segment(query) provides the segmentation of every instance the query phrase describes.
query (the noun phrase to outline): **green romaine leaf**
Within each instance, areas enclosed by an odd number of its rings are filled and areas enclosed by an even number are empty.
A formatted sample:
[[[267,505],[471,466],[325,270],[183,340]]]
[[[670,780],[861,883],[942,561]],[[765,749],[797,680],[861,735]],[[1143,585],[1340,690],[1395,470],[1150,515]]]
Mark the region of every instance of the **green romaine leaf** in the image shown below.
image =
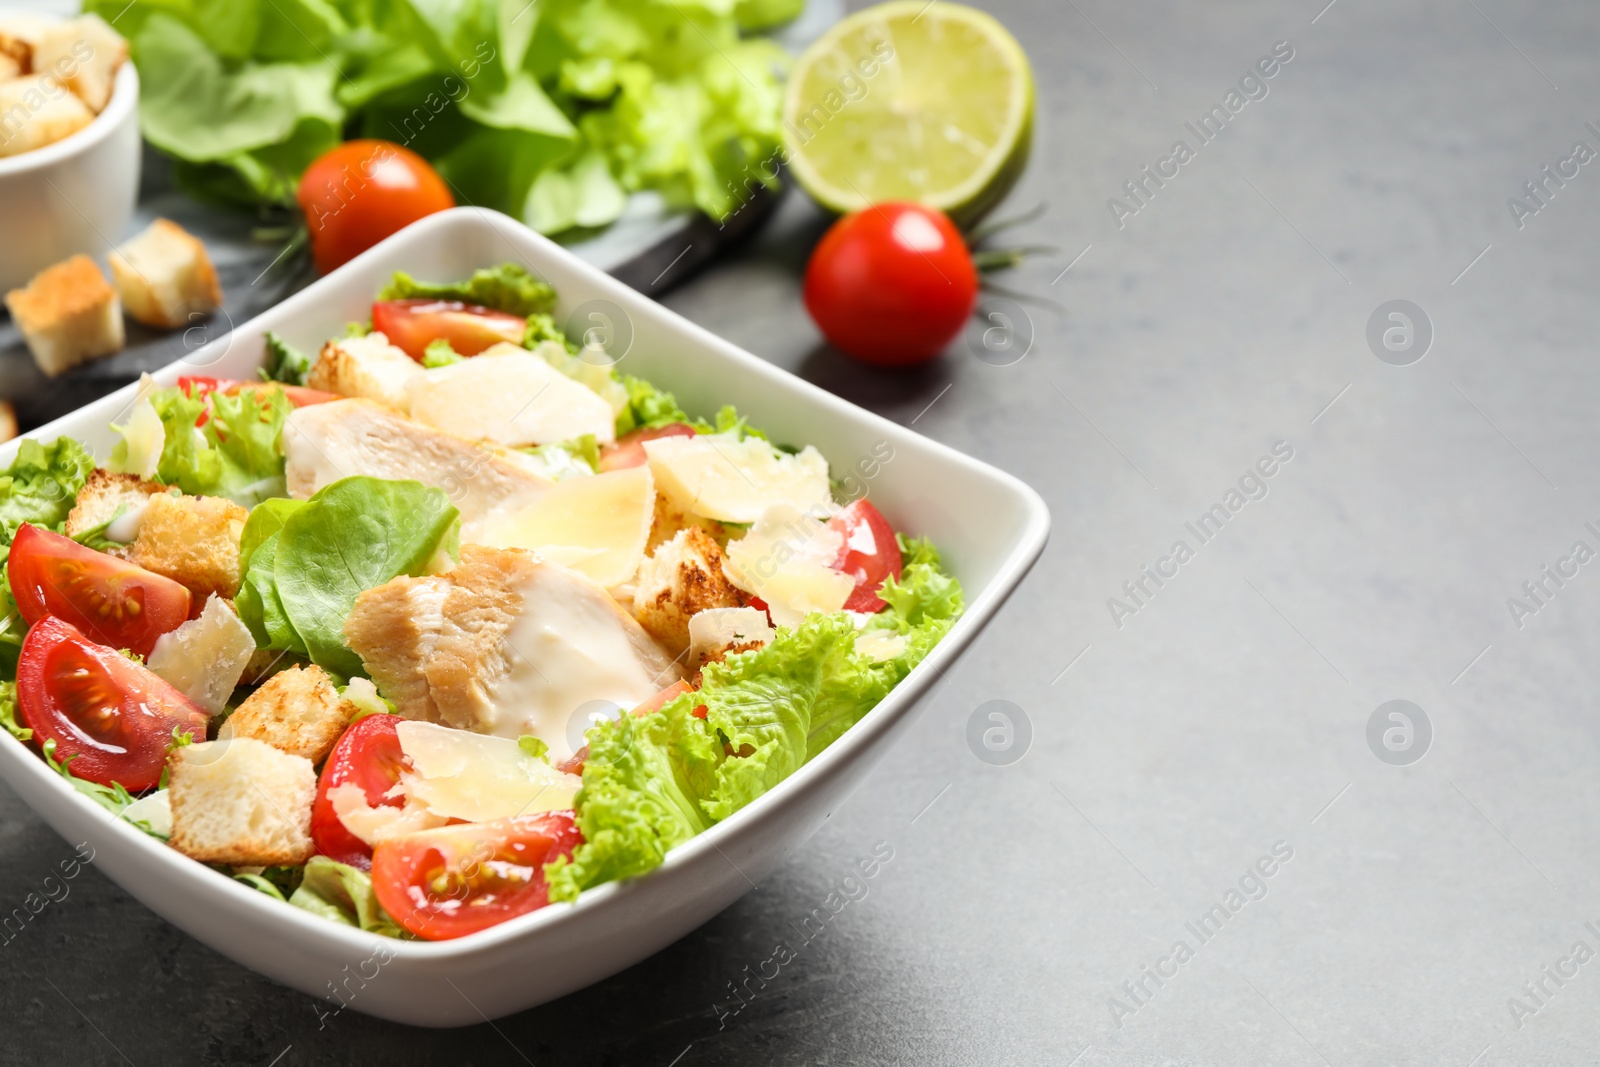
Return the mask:
[[[60,532],[80,490],[95,467],[94,459],[81,444],[69,437],[60,437],[47,447],[32,439],[23,439],[11,467],[0,475],[0,543],[8,545],[21,525],[27,523]]]
[[[575,802],[577,821],[586,838],[571,859],[548,865],[552,899],[572,900],[585,888],[618,878],[632,877],[659,864],[669,849],[752,802],[834,741],[882,700],[949,628],[962,609],[959,584],[942,570],[931,544],[901,539],[906,562],[901,581],[886,583],[882,594],[890,604],[867,627],[904,636],[905,652],[892,659],[877,661],[857,649],[858,631],[845,613],[808,615],[796,628],[782,627],[773,643],[705,667],[699,690],[677,696],[658,713],[598,724],[587,733],[590,754]],[[697,706],[707,707],[705,721],[692,716]]]
[[[422,282],[403,272],[396,272],[390,282],[378,295],[379,301],[420,298],[462,301],[521,316],[549,313],[555,305],[555,292],[548,283],[535,277],[523,266],[504,262],[497,267],[480,269],[464,282],[446,283]]]
[[[464,358],[454,350],[448,339],[442,338],[436,338],[427,345],[424,351],[423,367],[429,369],[446,366],[459,362]]]
[[[119,816],[135,799],[119,782],[107,786],[77,778],[70,772],[69,764],[77,755],[70,756],[59,762],[54,757],[56,742],[52,739],[43,742],[43,754],[47,764],[69,782],[76,790],[104,808],[113,816]]]
[[[554,443],[522,450],[539,462],[541,472],[553,480],[592,475],[598,471],[599,459],[599,445],[594,435],[584,435],[573,440]]]
[[[305,121],[322,127],[326,142],[337,143],[345,112],[333,95],[340,69],[321,55],[309,62],[247,62],[232,65],[208,47],[200,34],[164,11],[154,11],[130,42],[142,76],[139,118],[145,139],[155,146],[192,163],[233,162],[248,151],[289,144]]]
[[[250,508],[263,499],[283,495],[284,458],[281,440],[283,425],[293,407],[281,390],[245,390],[234,396],[215,393],[208,397],[190,396],[176,387],[151,390],[147,397],[163,425],[164,442],[155,477],[165,484],[178,486],[185,494],[227,496]],[[129,442],[125,439],[114,448],[111,460],[115,466],[127,462]],[[195,425],[210,404],[210,414],[202,428]]]
[[[805,0],[738,0],[735,10],[735,18],[741,30],[749,32],[769,29],[793,21],[805,8]]]
[[[302,880],[288,900],[290,904],[332,921],[359,928],[364,931],[396,938],[410,938],[377,901],[369,873],[322,856],[314,856],[305,866]]]
[[[289,621],[278,596],[275,579],[275,565],[279,534],[288,518],[307,502],[282,497],[264,501],[252,509],[241,536],[240,559],[241,581],[235,604],[241,619],[251,631],[259,647],[306,654],[306,646]]]
[[[304,386],[312,364],[311,357],[292,346],[272,331],[266,331],[264,336],[266,364],[259,372],[263,380],[280,382],[293,385]]]
[[[692,694],[675,699],[658,712],[638,719],[629,714],[591,728],[587,735],[589,751],[576,804],[577,823],[585,839],[569,860],[565,857],[546,867],[552,900],[573,900],[585,888],[617,879],[631,877],[659,866],[668,850],[707,828],[711,822],[700,807],[713,784],[716,765],[722,760],[721,745],[703,721],[693,716]]]
[[[25,743],[31,740],[33,735],[31,730],[20,725],[16,716],[16,684],[9,682],[0,682],[0,726],[18,740]]]
[[[343,625],[359,594],[400,575],[422,575],[440,548],[454,552],[458,512],[444,492],[410,481],[392,481],[361,476],[342,479],[322,489],[284,521],[275,552],[273,571],[277,595],[290,624],[304,642],[310,659],[331,672],[348,677],[364,673],[360,658],[344,644]],[[265,543],[255,549],[253,564],[266,549]]]

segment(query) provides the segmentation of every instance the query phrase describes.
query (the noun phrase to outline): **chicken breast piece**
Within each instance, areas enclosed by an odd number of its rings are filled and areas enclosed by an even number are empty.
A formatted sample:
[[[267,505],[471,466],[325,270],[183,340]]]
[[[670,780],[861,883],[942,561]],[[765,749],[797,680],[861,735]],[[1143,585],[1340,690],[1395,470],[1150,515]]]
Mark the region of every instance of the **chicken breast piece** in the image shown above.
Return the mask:
[[[344,636],[382,692],[405,717],[508,738],[532,733],[547,742],[553,762],[565,759],[583,744],[582,731],[610,704],[630,709],[684,676],[682,670],[600,586],[581,575],[520,549],[495,549],[464,545],[459,565],[443,575],[396,579],[360,595],[345,625]]]
[[[353,399],[306,406],[291,413],[283,431],[288,492],[292,497],[305,498],[340,478],[361,475],[397,480],[412,479],[445,491],[461,513],[463,542],[473,540],[482,521],[491,515],[527,506],[556,483],[531,469],[518,454],[484,442],[476,442],[424,426],[370,400]]]

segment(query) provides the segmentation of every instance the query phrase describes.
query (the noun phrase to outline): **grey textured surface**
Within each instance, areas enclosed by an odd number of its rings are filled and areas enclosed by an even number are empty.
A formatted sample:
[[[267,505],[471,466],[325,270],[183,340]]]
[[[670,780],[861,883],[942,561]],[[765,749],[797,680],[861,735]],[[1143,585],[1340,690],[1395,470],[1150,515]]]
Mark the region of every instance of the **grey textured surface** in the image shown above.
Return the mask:
[[[1,1062],[106,1063],[971,1064],[1592,1064],[1600,1037],[1600,962],[1559,964],[1577,942],[1600,951],[1600,875],[1596,640],[1600,640],[1600,578],[1586,565],[1518,628],[1506,602],[1580,540],[1600,550],[1600,477],[1594,473],[1597,172],[1587,165],[1519,230],[1505,201],[1580,139],[1598,149],[1600,20],[1591,4],[1484,0],[1253,2],[1170,5],[1013,0],[989,4],[1028,45],[1040,77],[1041,124],[1034,163],[1006,210],[1050,204],[1026,239],[1059,245],[1003,283],[1064,307],[1030,307],[1034,347],[1019,364],[996,368],[961,346],[909,376],[865,371],[820,345],[797,300],[797,276],[823,221],[795,197],[759,242],[667,299],[688,316],[842,395],[1023,476],[1053,507],[1056,534],[1034,575],[926,706],[915,732],[812,843],[735,907],[647,963],[559,1003],[488,1026],[444,1033],[409,1030],[346,1012],[320,1027],[313,1002],[242,970],[165,925],[91,870],[0,953]],[[1176,139],[1278,40],[1292,43],[1293,61],[1119,231],[1105,202]],[[880,841],[895,853],[876,879],[736,1016],[728,984],[740,980]],[[0,787],[0,903],[18,903],[70,849]],[[996,697],[1015,701],[1032,721],[1032,750],[1008,768],[979,762],[963,740],[973,709]],[[1436,334],[1426,358],[1403,368],[1377,360],[1364,339],[1369,315],[1393,298],[1425,308]],[[1367,746],[1368,717],[1395,697],[1417,703],[1433,723],[1432,750],[1410,767],[1382,763]],[[1207,545],[1185,529],[1281,440],[1294,454]],[[1294,854],[1204,943],[1188,929],[1281,840]],[[1119,628],[1106,603],[1182,538],[1196,554]],[[1194,954],[1140,1003],[1123,990],[1182,939]],[[1578,972],[1535,997],[1522,989],[1549,965]]]

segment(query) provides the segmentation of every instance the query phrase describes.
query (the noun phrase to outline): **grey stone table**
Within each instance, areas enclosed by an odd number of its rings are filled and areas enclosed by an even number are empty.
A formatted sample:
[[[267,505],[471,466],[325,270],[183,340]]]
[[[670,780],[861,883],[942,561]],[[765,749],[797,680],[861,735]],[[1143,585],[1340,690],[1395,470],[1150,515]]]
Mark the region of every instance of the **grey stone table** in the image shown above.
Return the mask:
[[[1003,281],[1028,297],[988,339],[907,376],[866,371],[821,345],[797,301],[797,276],[823,220],[793,197],[761,239],[666,299],[686,315],[835,392],[1024,477],[1050,501],[1056,532],[1035,574],[924,708],[915,732],[813,841],[743,901],[656,957],[596,987],[492,1026],[430,1033],[346,1013],[320,1022],[314,1004],[203,949],[89,870],[0,955],[0,1059],[7,1063],[1013,1064],[1573,1064],[1597,1061],[1600,1006],[1600,563],[1600,367],[1595,363],[1598,165],[1579,161],[1600,146],[1600,15],[1590,3],[1479,0],[1150,3],[1011,0],[990,4],[1029,46],[1040,78],[1040,130],[1033,167],[1005,210],[1049,205],[1025,240],[1058,245]],[[70,849],[0,787],[0,902],[20,901]],[[744,1001],[730,993],[861,858],[882,846],[894,857],[788,966]],[[1026,755],[1006,767],[979,760],[964,740],[972,713],[995,699],[1014,702],[1032,727]],[[1244,79],[1282,41],[1273,78]]]

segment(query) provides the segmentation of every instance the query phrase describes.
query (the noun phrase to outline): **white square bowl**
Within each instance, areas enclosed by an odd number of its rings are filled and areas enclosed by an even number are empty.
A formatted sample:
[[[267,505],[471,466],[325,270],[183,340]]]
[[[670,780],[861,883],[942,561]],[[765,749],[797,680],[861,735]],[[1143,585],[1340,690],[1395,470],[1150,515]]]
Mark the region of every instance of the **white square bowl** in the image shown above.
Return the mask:
[[[438,943],[393,941],[346,927],[278,902],[181,855],[108,814],[72,789],[28,747],[0,733],[0,776],[70,843],[89,842],[99,868],[154,911],[222,954],[289,986],[361,1012],[418,1026],[471,1025],[541,1004],[622,970],[676,940],[732,903],[823,824],[910,725],[915,704],[979,632],[1037,559],[1048,539],[1049,515],[1039,495],[1013,477],[862,410],[743,351],[635,292],[503,214],[464,207],[430,217],[401,232],[266,313],[154,375],[165,386],[186,373],[251,379],[262,360],[264,330],[312,350],[351,321],[367,319],[374,295],[396,269],[430,280],[450,280],[507,260],[521,263],[556,286],[559,323],[594,300],[634,334],[621,368],[673,391],[687,410],[707,415],[728,402],[778,441],[815,444],[837,472],[859,471],[858,462],[892,447],[893,456],[866,484],[871,498],[897,527],[934,540],[966,592],[966,612],[940,644],[884,701],[817,757],[756,802],[671,852],[662,867],[640,878],[593,888],[572,904],[557,904],[466,938]],[[137,388],[133,384],[29,435],[48,441],[67,433],[107,458],[115,437],[107,427],[130,407]],[[0,447],[0,464],[9,465],[18,445]]]

